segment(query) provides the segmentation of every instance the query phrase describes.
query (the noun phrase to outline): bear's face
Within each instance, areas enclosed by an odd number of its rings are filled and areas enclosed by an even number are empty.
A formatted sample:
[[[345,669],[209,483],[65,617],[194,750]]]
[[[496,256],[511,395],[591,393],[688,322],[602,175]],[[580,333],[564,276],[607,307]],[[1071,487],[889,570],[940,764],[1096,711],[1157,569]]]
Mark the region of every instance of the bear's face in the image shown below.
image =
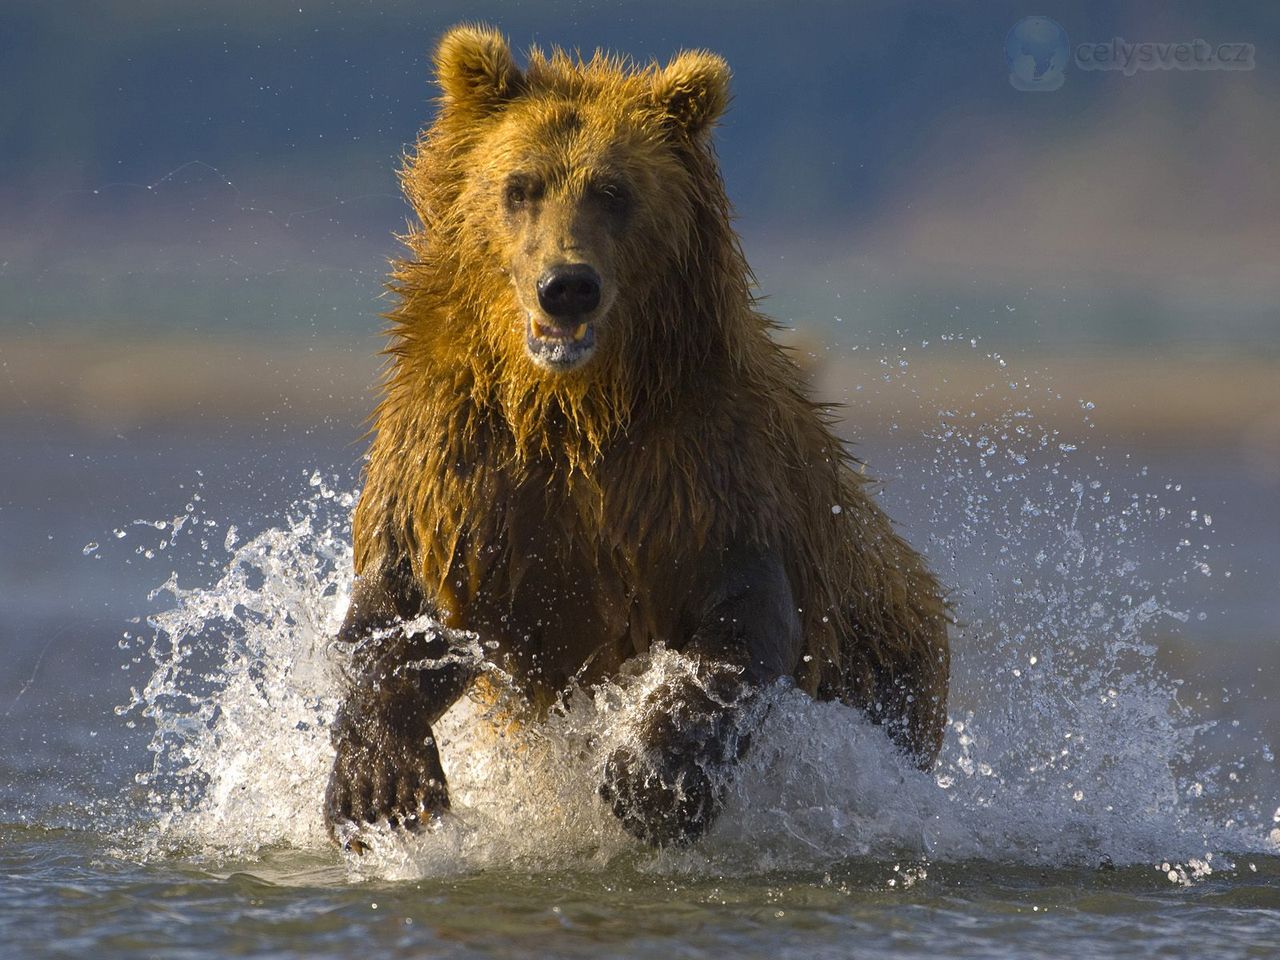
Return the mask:
[[[494,162],[481,186],[481,215],[476,218],[494,254],[509,277],[524,335],[524,348],[537,367],[562,373],[584,364],[593,356],[599,338],[607,337],[610,323],[626,321],[613,312],[624,287],[633,296],[644,282],[643,251],[653,245],[657,211],[651,208],[658,183],[641,159],[655,152],[640,132],[627,123],[593,114],[590,103],[531,99],[511,106],[483,145]]]
[[[458,202],[460,235],[506,278],[508,296],[493,321],[500,349],[519,350],[543,373],[557,375],[585,367],[602,348],[619,351],[653,319],[642,309],[655,278],[671,275],[696,240],[690,192],[696,188],[689,161],[727,101],[728,70],[721,58],[706,53],[684,53],[664,68],[637,69],[602,55],[585,64],[557,51],[549,60],[535,50],[525,71],[515,68],[506,43],[495,32],[461,27],[446,36],[437,55],[439,80],[445,93],[443,123],[460,124],[475,133],[466,139]]]

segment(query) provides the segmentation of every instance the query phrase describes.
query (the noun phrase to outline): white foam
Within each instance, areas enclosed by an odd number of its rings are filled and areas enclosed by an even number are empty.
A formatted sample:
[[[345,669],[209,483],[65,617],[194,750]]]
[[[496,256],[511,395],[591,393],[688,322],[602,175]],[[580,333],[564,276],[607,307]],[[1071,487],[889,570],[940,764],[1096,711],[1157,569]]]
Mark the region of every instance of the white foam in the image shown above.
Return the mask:
[[[596,793],[605,757],[628,733],[648,689],[689,665],[676,654],[660,649],[613,685],[572,693],[564,710],[520,732],[499,733],[481,705],[465,698],[437,725],[454,811],[434,828],[412,837],[383,827],[366,831],[371,852],[347,858],[351,876],[414,877],[510,866],[589,868],[628,858],[655,870],[718,872],[819,868],[849,858],[956,860],[975,858],[1033,864],[1190,862],[1216,852],[1275,852],[1280,843],[1222,783],[1188,770],[1201,728],[1177,701],[1177,687],[1154,668],[1144,637],[1152,624],[1184,617],[1168,599],[1168,584],[1147,582],[1138,562],[1153,511],[1084,482],[1061,478],[1055,461],[1050,484],[1029,472],[1000,498],[988,497],[979,483],[943,484],[934,509],[962,518],[930,544],[935,557],[989,536],[992,570],[960,610],[952,716],[939,766],[928,774],[913,768],[862,715],[839,704],[817,703],[785,685],[767,692],[768,709],[712,833],[691,849],[654,853],[624,834]],[[243,857],[279,844],[325,848],[322,799],[332,755],[327,729],[341,697],[341,654],[329,646],[350,594],[349,497],[320,487],[298,520],[235,545],[219,582],[189,591],[171,582],[172,608],[153,619],[155,675],[131,706],[156,722],[154,770],[143,778],[152,792],[155,843]],[[955,459],[953,445],[934,468],[963,475],[970,465]]]

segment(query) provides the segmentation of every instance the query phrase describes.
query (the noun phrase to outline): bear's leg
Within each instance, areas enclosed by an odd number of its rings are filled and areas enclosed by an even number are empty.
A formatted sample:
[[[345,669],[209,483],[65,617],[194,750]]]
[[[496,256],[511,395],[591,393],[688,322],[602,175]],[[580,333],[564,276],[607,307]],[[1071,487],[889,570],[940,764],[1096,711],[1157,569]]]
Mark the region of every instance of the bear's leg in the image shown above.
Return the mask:
[[[337,839],[337,824],[371,822],[384,818],[393,825],[416,829],[424,819],[449,807],[446,781],[431,726],[464,691],[473,674],[466,664],[444,659],[440,666],[429,665],[450,653],[445,630],[409,631],[400,625],[421,612],[421,602],[408,582],[393,577],[377,576],[359,579],[338,641],[355,643],[353,681],[331,731],[336,754],[325,797],[325,816],[330,835]],[[357,839],[347,845],[358,852],[363,848]]]
[[[698,626],[682,650],[697,661],[693,674],[664,683],[650,696],[636,745],[618,748],[606,761],[600,793],[629,832],[652,845],[684,845],[702,836],[716,819],[735,763],[743,757],[750,740],[749,719],[757,691],[764,685],[794,672],[802,652],[801,626],[781,559],[760,549],[725,550],[718,574],[706,591]]]

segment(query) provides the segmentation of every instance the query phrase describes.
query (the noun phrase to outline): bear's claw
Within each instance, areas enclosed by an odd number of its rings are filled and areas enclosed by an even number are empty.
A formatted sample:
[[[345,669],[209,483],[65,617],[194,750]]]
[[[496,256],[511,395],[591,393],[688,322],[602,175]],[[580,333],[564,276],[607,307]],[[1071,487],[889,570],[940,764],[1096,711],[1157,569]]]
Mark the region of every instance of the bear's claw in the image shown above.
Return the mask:
[[[415,831],[431,818],[442,814],[449,809],[447,784],[434,741],[429,736],[423,739],[407,738],[379,728],[371,735],[347,729],[336,739],[337,754],[325,795],[325,818],[330,835],[345,848],[358,853],[363,852],[364,844],[354,838],[340,840],[339,824],[372,824],[384,819],[392,827]]]
[[[749,731],[743,727],[752,693],[737,682],[735,672],[711,669],[700,682],[688,677],[665,684],[651,695],[637,747],[620,746],[606,759],[599,793],[630,834],[653,846],[688,845],[705,834],[717,818],[734,766],[748,747]]]
[[[720,808],[718,792],[706,770],[696,762],[653,764],[625,746],[615,751],[606,762],[599,793],[627,831],[641,841],[654,846],[685,846],[700,838],[711,826]]]

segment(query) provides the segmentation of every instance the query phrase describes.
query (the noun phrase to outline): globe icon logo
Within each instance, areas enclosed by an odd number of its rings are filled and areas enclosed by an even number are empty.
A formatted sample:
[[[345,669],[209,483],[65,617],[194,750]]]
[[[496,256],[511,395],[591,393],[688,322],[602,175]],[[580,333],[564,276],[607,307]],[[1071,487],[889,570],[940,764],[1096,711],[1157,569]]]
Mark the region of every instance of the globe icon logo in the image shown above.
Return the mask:
[[[1009,70],[1009,81],[1014,88],[1024,91],[1052,91],[1061,87],[1065,79],[1065,70],[1070,54],[1067,32],[1054,21],[1045,17],[1034,16],[1024,18],[1014,25],[1005,39],[1004,50]]]

